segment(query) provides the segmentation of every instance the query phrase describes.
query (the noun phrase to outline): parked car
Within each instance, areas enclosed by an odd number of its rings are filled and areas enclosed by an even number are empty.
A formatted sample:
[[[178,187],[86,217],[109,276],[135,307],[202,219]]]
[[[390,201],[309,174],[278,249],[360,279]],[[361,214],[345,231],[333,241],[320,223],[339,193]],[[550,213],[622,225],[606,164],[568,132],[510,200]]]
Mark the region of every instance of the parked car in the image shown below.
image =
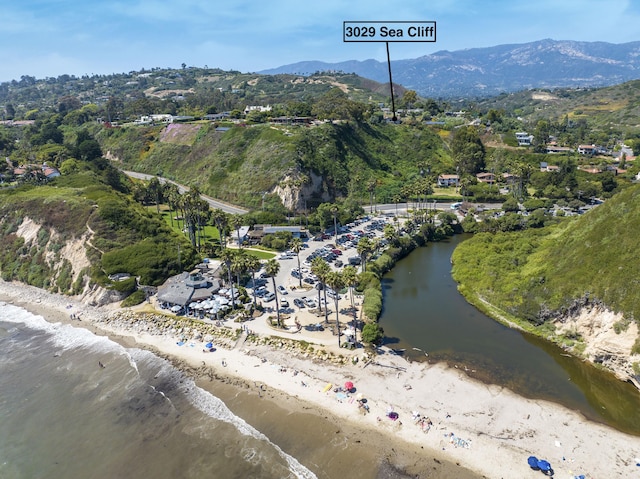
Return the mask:
[[[337,298],[339,301],[341,298],[341,296],[334,290],[328,287],[326,292],[328,297],[335,299]]]
[[[286,288],[282,285],[279,285],[277,288],[278,292],[283,295],[289,294]]]
[[[289,308],[289,302],[285,299],[281,299],[279,303],[280,307],[283,308]]]
[[[317,308],[317,304],[314,298],[304,298],[304,301],[307,307],[313,309]]]
[[[269,292],[265,294],[263,298],[265,302],[269,302],[274,301],[276,297],[274,293],[270,292]]]
[[[293,304],[297,307],[300,308],[304,308],[305,306],[305,305],[302,299],[298,298],[296,298],[293,300]]]

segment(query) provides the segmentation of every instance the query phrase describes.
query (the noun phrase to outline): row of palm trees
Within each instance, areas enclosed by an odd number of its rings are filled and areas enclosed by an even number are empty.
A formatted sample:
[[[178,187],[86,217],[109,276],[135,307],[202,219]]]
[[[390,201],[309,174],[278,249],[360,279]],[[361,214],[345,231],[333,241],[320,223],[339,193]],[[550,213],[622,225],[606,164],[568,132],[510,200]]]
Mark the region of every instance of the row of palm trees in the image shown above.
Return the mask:
[[[220,242],[221,250],[226,249],[226,239],[231,227],[238,231],[243,222],[241,215],[231,215],[219,209],[211,209],[209,204],[202,198],[200,189],[196,186],[192,186],[189,190],[182,193],[177,185],[170,182],[160,183],[158,179],[154,177],[146,184],[137,182],[133,194],[135,199],[143,204],[150,204],[155,203],[159,213],[160,204],[167,204],[170,211],[170,220],[172,227],[174,223],[174,213],[177,226],[188,234],[193,247],[201,252],[205,246],[203,233],[205,225],[214,224],[220,233]]]

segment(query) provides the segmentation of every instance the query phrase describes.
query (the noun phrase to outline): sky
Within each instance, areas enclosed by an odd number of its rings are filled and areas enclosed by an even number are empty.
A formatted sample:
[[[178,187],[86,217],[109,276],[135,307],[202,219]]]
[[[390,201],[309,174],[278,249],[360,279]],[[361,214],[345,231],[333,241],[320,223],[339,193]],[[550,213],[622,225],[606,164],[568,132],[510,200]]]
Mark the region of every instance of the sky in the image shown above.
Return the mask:
[[[183,65],[255,72],[301,61],[316,60],[330,62],[373,59],[386,62],[386,43],[343,43],[343,21],[436,21],[436,43],[394,43],[389,46],[391,60],[415,58],[444,50],[450,51],[507,44],[517,44],[546,39],[622,43],[640,40],[640,1],[634,0],[397,0],[107,0],[7,0],[0,3],[0,82],[20,79],[23,74],[39,78],[54,77],[64,74],[81,75],[121,73],[157,67],[179,68]]]

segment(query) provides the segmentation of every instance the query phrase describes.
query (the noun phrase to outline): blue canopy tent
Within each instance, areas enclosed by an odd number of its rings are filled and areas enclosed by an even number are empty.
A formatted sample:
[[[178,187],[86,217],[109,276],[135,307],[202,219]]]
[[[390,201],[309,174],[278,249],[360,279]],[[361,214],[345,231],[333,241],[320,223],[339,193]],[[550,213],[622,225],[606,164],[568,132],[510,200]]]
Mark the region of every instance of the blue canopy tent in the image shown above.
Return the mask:
[[[544,472],[547,472],[551,470],[551,466],[549,462],[545,460],[538,460],[538,462],[537,464],[539,469]]]

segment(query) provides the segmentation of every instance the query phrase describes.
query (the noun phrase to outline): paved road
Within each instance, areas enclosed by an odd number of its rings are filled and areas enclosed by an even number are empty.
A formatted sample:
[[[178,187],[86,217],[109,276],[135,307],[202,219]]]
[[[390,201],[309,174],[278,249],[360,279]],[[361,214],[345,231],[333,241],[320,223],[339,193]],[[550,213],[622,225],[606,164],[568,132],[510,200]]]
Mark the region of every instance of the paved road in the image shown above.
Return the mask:
[[[402,215],[406,214],[408,209],[414,209],[414,202],[404,203],[392,204],[377,204],[373,205],[373,212],[380,214],[391,214],[395,215],[397,210],[398,214]],[[446,202],[438,201],[436,202],[429,202],[426,209],[430,209],[434,208],[438,210],[451,211],[451,205],[455,202]],[[481,208],[485,210],[492,209],[500,209],[503,205],[500,203],[472,203],[477,207]],[[368,205],[363,205],[363,208],[366,213],[371,213],[372,208]]]
[[[220,201],[202,194],[201,196],[212,208],[221,210],[231,214],[244,214],[248,212],[246,209]],[[181,185],[171,180],[153,175],[123,170],[123,173],[130,177],[147,181],[155,177],[163,184],[168,182],[176,185],[181,194],[189,190],[188,186]]]

